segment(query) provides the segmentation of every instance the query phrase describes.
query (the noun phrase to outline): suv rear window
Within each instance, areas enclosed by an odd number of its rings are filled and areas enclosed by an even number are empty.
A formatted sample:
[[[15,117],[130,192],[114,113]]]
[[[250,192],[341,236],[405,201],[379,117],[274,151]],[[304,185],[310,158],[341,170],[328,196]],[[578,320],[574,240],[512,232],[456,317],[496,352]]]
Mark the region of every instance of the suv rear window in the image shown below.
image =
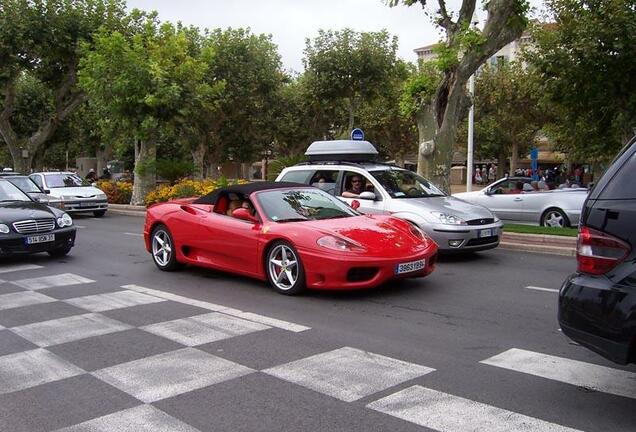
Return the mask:
[[[287,172],[279,181],[299,183],[308,184],[308,179],[310,175],[315,171],[312,170],[293,170]]]
[[[605,199],[609,200],[616,199],[636,199],[636,152],[631,148],[632,154],[619,169],[612,179],[607,184],[605,188],[600,192],[599,199]]]

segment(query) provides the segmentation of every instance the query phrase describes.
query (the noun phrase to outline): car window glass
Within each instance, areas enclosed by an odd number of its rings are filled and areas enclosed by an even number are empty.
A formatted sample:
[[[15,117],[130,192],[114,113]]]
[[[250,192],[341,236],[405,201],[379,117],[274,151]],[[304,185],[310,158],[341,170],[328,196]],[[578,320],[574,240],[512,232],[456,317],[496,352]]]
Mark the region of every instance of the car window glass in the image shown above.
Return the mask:
[[[636,199],[636,152],[634,152],[628,160],[623,164],[615,175],[607,184],[600,194],[598,199]]]
[[[281,181],[308,184],[308,179],[314,171],[312,170],[293,170],[288,172],[279,180]]]
[[[430,182],[423,177],[411,171],[398,169],[386,169],[388,170],[369,171],[373,176],[384,188],[389,195],[393,198],[414,198],[433,197],[446,196],[443,192]]]
[[[6,179],[9,181],[20,189],[24,192],[29,193],[42,193],[38,187],[30,178],[26,177],[21,177],[19,178],[17,177],[15,178]]]
[[[338,174],[338,171],[330,170],[319,170],[314,173],[308,183],[313,186],[323,190],[331,195],[335,195],[336,182]]]
[[[0,181],[0,202],[15,201],[32,201],[29,197],[14,185],[7,181]]]
[[[74,174],[66,174],[60,173],[58,174],[47,174],[47,183],[50,188],[76,187],[81,186],[87,186],[91,183],[87,181]]]
[[[34,176],[30,176],[30,177],[39,187],[43,189],[44,187],[41,176],[37,175],[32,175]]]
[[[342,190],[355,194],[358,194],[367,191],[375,193],[375,189],[372,183],[364,175],[354,172],[348,171],[344,173],[343,180],[343,186]]]
[[[327,219],[354,216],[359,214],[340,200],[318,189],[294,189],[292,190],[279,190],[267,191],[258,193],[257,198],[262,209],[269,219],[278,222],[284,222]]]

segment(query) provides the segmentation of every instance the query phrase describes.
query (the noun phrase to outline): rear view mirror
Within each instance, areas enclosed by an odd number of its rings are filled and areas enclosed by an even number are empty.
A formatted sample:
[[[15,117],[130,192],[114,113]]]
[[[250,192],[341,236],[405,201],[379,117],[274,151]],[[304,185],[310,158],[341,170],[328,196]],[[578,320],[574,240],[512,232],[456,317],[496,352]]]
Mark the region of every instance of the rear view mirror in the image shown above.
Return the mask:
[[[376,197],[374,193],[369,191],[366,191],[361,193],[360,192],[359,197],[360,199],[371,200],[375,200]]]

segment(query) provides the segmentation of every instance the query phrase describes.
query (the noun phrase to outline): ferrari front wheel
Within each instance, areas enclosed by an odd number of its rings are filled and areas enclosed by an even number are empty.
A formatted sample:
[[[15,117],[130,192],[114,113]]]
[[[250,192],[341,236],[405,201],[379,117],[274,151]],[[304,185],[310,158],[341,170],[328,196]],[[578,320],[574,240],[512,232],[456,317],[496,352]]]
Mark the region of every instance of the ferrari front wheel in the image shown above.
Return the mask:
[[[151,245],[153,261],[160,270],[167,271],[171,271],[176,269],[178,265],[176,258],[175,245],[171,234],[165,225],[159,225],[152,231],[151,238]]]
[[[295,295],[301,293],[305,288],[305,275],[303,266],[298,253],[292,245],[283,241],[276,241],[269,249],[266,258],[266,267],[268,279],[273,288],[279,293],[287,295]]]

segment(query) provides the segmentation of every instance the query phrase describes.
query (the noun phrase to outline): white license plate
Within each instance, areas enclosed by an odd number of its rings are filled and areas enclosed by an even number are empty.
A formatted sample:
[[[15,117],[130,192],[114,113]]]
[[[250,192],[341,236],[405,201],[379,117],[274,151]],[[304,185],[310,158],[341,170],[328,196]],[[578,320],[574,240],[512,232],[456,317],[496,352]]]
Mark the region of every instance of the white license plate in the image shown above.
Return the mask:
[[[80,202],[79,205],[81,207],[91,207],[95,206],[95,203],[93,202]]]
[[[492,227],[491,229],[484,229],[479,231],[479,237],[481,238],[486,237],[490,237],[494,235]]]
[[[34,244],[39,243],[50,242],[55,241],[55,234],[47,234],[43,235],[39,235],[31,236],[26,237],[26,244]]]
[[[412,272],[422,270],[425,266],[425,261],[425,259],[414,261],[413,262],[403,263],[397,265],[395,270],[395,274],[400,274]]]

